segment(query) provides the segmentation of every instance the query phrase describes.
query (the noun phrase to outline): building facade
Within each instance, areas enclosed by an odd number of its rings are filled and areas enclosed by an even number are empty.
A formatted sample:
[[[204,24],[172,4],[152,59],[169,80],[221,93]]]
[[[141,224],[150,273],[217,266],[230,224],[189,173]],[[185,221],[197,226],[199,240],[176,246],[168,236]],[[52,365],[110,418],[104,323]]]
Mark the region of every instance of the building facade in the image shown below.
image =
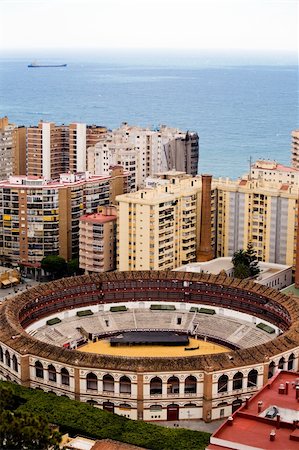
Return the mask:
[[[10,124],[7,117],[4,117],[0,119],[0,180],[8,179],[12,175],[21,175],[26,173],[26,127],[18,127],[14,124]]]
[[[299,169],[299,130],[294,130],[292,133],[292,150],[291,148],[292,156],[292,167]]]
[[[108,207],[104,207],[100,213],[90,214],[81,216],[80,221],[79,250],[79,265],[86,273],[111,271],[116,269],[116,208],[110,206]]]
[[[126,191],[128,174],[124,173],[122,168],[116,168],[116,172],[112,170],[110,176],[104,177],[92,177],[88,173],[74,174],[62,174],[59,180],[52,182],[36,177],[11,177],[9,181],[0,182],[0,208],[1,212],[0,231],[0,252],[2,262],[16,265],[21,264],[28,267],[37,267],[44,256],[55,254],[59,255],[69,260],[79,255],[79,218],[86,213],[97,213],[100,207],[110,204],[115,195]]]
[[[275,161],[261,160],[257,160],[251,167],[250,174],[245,176],[244,179],[259,180],[260,182],[264,181],[268,184],[278,184],[299,185],[299,168],[290,167],[280,164]]]

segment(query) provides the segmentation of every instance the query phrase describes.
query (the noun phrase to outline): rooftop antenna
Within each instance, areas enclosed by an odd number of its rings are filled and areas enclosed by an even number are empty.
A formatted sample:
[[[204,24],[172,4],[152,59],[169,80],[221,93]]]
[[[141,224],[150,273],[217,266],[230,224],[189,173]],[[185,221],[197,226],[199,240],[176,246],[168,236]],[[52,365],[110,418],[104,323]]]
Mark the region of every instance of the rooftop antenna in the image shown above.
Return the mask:
[[[252,157],[250,154],[250,157],[248,161],[249,163],[249,180],[253,179],[252,178]]]

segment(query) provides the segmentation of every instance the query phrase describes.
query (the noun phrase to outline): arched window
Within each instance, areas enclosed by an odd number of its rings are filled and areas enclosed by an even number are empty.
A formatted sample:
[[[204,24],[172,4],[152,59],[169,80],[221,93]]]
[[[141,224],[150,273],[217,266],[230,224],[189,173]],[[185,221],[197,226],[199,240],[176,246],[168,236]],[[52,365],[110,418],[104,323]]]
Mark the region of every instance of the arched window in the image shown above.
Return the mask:
[[[173,376],[169,378],[167,382],[167,394],[178,394],[179,392],[179,380],[177,377]]]
[[[234,375],[233,380],[233,390],[237,390],[242,389],[243,385],[243,373],[239,372],[238,372]]]
[[[110,392],[114,392],[114,378],[110,375],[108,374],[103,376],[103,391]]]
[[[190,375],[185,380],[185,387],[184,392],[187,393],[196,393],[197,391],[197,381],[195,377]]]
[[[49,381],[56,382],[57,380],[56,370],[54,366],[52,364],[48,366],[48,377]]]
[[[253,369],[248,373],[247,387],[253,387],[257,386],[257,382],[258,374],[257,370]]]
[[[38,378],[44,378],[44,373],[43,366],[40,361],[36,361],[35,366],[35,376]]]
[[[98,381],[97,376],[93,373],[88,373],[86,377],[87,389],[92,390],[97,390],[98,388]]]
[[[294,364],[295,356],[293,353],[289,356],[288,361],[288,366],[287,364],[288,370],[293,370],[294,368]]]
[[[283,370],[284,368],[285,362],[285,358],[283,357],[281,357],[278,363],[278,369]]]
[[[3,362],[4,360],[3,350],[1,346],[0,347],[0,361]]]
[[[119,406],[119,408],[129,410],[131,409],[131,405],[126,403],[121,403]]]
[[[11,360],[10,355],[8,351],[6,351],[5,354],[5,361],[7,366],[10,367],[11,365]]]
[[[275,362],[273,361],[269,364],[268,373],[268,379],[272,378],[273,374],[274,376],[275,366]]]
[[[87,400],[87,402],[85,402],[93,406],[98,404],[96,401],[91,399],[92,400]]]
[[[221,375],[218,380],[218,393],[227,392],[228,390],[228,376],[226,375]]]
[[[131,394],[131,380],[126,376],[122,376],[120,379],[119,384],[120,382],[119,390],[120,388],[120,393],[124,393]]]
[[[69,386],[70,382],[70,378],[68,370],[66,368],[62,368],[61,371],[61,384]]]
[[[12,362],[13,370],[16,372],[18,372],[18,363],[17,359],[15,355],[14,354],[12,358]]]
[[[151,405],[150,407],[150,411],[162,411],[162,405]]]
[[[155,377],[151,379],[150,384],[150,395],[161,395],[162,393],[162,382],[161,378],[157,377]]]

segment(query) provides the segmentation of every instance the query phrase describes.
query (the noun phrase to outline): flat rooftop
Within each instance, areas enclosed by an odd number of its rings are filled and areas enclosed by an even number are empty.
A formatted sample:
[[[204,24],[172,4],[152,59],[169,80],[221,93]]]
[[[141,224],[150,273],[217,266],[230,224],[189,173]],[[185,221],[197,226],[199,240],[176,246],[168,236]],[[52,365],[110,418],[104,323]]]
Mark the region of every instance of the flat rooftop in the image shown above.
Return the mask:
[[[219,450],[224,448],[235,449],[246,448],[246,450],[255,449],[283,449],[294,450],[299,448],[299,430],[298,425],[299,421],[299,404],[296,398],[296,387],[299,386],[299,373],[293,372],[281,371],[275,376],[255,395],[248,402],[248,406],[244,405],[238,410],[212,435],[208,450]],[[272,411],[274,406],[277,413],[272,417],[267,417],[267,413]],[[275,434],[274,441],[270,440],[270,433]],[[280,415],[279,422],[276,415]],[[295,426],[294,421],[298,421]]]

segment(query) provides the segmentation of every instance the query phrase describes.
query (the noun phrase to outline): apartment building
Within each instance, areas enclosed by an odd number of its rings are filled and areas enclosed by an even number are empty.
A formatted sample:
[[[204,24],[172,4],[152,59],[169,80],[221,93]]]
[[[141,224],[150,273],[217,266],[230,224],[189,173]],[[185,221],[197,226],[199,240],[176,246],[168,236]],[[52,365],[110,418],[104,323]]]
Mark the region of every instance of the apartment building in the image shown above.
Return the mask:
[[[188,176],[186,174],[173,171],[163,175],[168,180],[168,184],[158,186],[154,189],[144,189],[136,192],[123,195],[117,197],[118,207],[118,270],[164,270],[171,269],[196,260],[196,254],[199,232],[198,218],[200,214],[200,208],[201,200],[200,196],[201,184],[201,178]]]
[[[292,167],[299,169],[299,130],[294,130],[292,133],[292,147],[291,151],[292,155]]]
[[[116,208],[109,206],[103,208],[101,212],[87,215],[81,216],[80,221],[79,252],[79,264],[81,269],[85,270],[86,273],[111,271],[116,269]]]
[[[65,173],[69,171],[73,173],[86,171],[87,159],[87,150],[88,146],[93,145],[106,133],[107,129],[103,127],[94,126],[90,126],[80,123],[73,123],[69,125],[57,125],[51,122],[41,122],[36,126],[27,128],[27,175],[32,176],[44,177],[46,180],[57,179],[61,173]]]
[[[43,257],[52,254],[58,254],[68,260],[79,255],[79,220],[82,215],[92,213],[97,213],[100,207],[110,204],[115,195],[126,192],[128,184],[128,174],[118,167],[107,177],[91,176],[87,173],[69,174],[62,174],[57,181],[48,181],[42,178],[29,176],[18,176],[10,177],[9,181],[0,181],[0,258],[2,262],[17,265],[21,264],[27,267],[38,267]]]
[[[135,126],[129,126],[126,122],[119,128],[114,130],[108,136],[106,141],[103,141],[94,148],[89,150],[88,165],[88,170],[96,174],[103,173],[109,164],[113,163],[122,164],[128,170],[135,174],[137,188],[144,187],[145,179],[155,173],[168,171],[173,169],[185,172],[194,176],[197,174],[199,152],[198,145],[198,137],[197,133],[191,132],[184,132],[178,129],[162,126],[158,129],[154,130]]]
[[[258,180],[267,182],[267,184],[282,184],[299,185],[299,168],[291,167],[280,164],[275,161],[267,160],[257,160],[251,167],[250,173],[243,176],[244,179],[253,180]]]
[[[6,179],[12,175],[26,174],[26,127],[17,127],[16,125],[9,123],[8,117],[4,117],[0,119],[0,180]]]

